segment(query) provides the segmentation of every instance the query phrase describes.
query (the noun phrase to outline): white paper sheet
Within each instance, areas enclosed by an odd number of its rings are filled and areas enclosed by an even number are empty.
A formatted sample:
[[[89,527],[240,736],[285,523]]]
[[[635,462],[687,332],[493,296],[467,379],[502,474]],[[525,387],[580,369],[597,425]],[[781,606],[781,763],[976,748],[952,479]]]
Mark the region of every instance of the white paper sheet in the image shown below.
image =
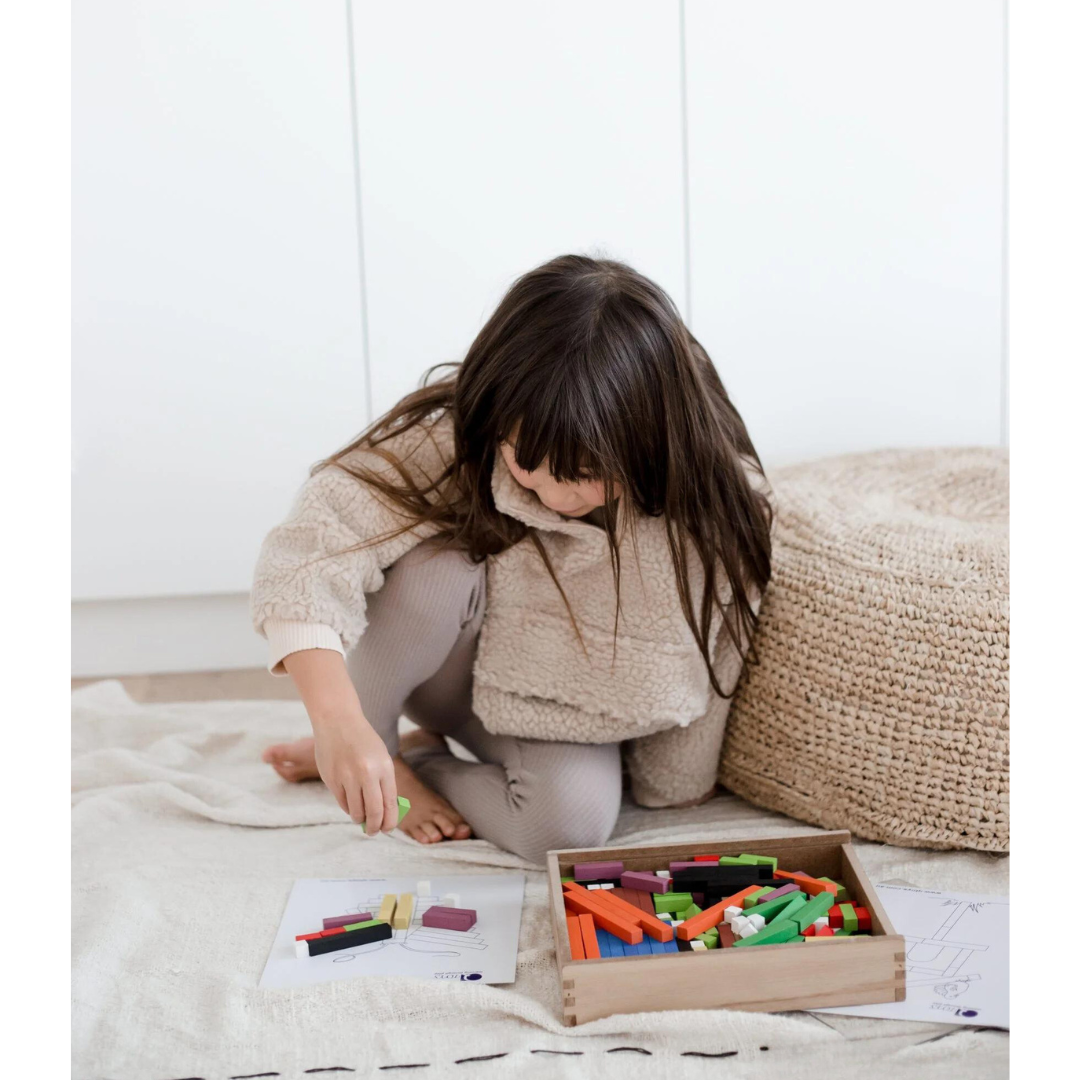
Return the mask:
[[[259,984],[260,988],[285,988],[370,975],[394,975],[503,984],[515,982],[518,939],[524,888],[523,874],[445,876],[430,879],[431,896],[417,896],[417,879],[401,878],[335,879],[300,879],[295,882]],[[393,938],[353,949],[300,959],[295,956],[295,936],[321,930],[323,918],[362,912],[376,914],[385,893],[413,893],[416,900],[409,929],[393,932]],[[460,907],[476,909],[478,921],[467,933],[423,927],[422,913],[448,893],[457,893]]]
[[[1009,897],[959,894],[882,883],[874,888],[897,932],[906,938],[906,1001],[893,1003],[831,1008],[816,1011],[846,1015],[1009,1028]]]

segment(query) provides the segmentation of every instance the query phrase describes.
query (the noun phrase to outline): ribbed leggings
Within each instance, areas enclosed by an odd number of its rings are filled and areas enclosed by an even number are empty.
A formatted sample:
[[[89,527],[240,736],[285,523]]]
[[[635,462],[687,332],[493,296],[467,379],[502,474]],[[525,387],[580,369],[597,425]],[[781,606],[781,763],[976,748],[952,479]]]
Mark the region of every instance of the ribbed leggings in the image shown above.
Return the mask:
[[[471,826],[473,833],[533,862],[541,862],[547,849],[602,846],[609,838],[619,812],[623,787],[619,744],[581,744],[519,738],[489,733],[471,711],[472,669],[486,602],[486,570],[456,550],[442,550],[430,540],[412,549],[388,569],[381,590],[367,596],[368,625],[349,658],[349,670],[366,717],[395,756],[398,752],[398,719],[403,714],[425,730],[450,736],[477,757],[479,763],[466,761],[443,749],[413,750],[406,759],[424,783],[447,799]]]

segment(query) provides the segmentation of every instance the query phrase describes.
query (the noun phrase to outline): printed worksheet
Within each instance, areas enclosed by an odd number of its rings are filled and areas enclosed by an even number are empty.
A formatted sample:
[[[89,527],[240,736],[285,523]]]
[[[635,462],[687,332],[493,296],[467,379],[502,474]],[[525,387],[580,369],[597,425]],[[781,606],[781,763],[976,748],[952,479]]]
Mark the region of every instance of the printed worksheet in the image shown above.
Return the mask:
[[[514,982],[524,885],[523,874],[445,876],[430,879],[431,896],[417,895],[418,880],[409,878],[301,879],[295,882],[259,984],[260,988],[285,988],[370,975],[393,975],[502,984]],[[314,957],[296,958],[295,937],[321,930],[324,918],[369,912],[377,916],[384,894],[413,893],[416,902],[408,929],[395,930],[391,939]],[[457,894],[458,907],[476,909],[476,924],[466,932],[423,927],[421,917],[430,906],[439,905],[446,894]]]
[[[1009,905],[1007,897],[958,894],[883,883],[874,887],[897,932],[906,938],[906,1001],[900,1002],[814,1010],[846,1015],[1009,1028]]]

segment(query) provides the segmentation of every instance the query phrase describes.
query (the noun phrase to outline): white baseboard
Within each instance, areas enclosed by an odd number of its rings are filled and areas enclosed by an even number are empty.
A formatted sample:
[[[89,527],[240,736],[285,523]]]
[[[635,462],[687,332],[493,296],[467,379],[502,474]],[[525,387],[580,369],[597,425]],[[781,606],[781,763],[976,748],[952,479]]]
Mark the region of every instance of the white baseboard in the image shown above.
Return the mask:
[[[216,671],[258,667],[266,664],[266,643],[251,627],[247,594],[218,595],[72,602],[72,677],[83,677],[201,671]]]

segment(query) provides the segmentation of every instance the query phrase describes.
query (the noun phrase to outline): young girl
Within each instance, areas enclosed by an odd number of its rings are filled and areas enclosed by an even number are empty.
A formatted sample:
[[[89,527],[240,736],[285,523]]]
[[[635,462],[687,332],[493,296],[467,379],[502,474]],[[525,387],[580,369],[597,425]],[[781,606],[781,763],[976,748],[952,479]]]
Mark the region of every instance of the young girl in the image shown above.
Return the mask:
[[[771,496],[753,446],[710,361],[662,289],[623,263],[574,255],[556,258],[517,280],[452,373],[406,397],[353,443],[313,469],[288,519],[269,534],[260,554],[252,596],[254,625],[270,641],[270,670],[292,676],[308,711],[315,737],[269,748],[264,757],[288,781],[322,777],[343,810],[372,834],[396,827],[398,794],[413,804],[402,829],[421,843],[480,836],[537,863],[552,848],[602,846],[611,834],[622,801],[622,742],[635,799],[646,806],[692,805],[712,795],[728,704],[750,645],[762,593],[770,577]],[[398,719],[404,713],[422,729],[398,741]],[[451,753],[445,735],[466,748],[476,761]]]

